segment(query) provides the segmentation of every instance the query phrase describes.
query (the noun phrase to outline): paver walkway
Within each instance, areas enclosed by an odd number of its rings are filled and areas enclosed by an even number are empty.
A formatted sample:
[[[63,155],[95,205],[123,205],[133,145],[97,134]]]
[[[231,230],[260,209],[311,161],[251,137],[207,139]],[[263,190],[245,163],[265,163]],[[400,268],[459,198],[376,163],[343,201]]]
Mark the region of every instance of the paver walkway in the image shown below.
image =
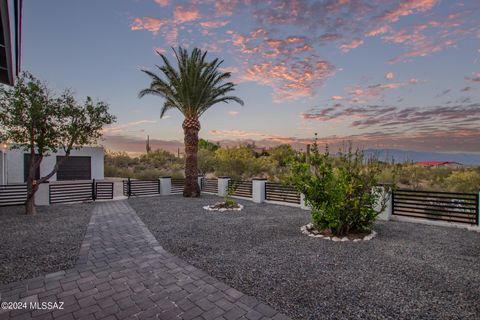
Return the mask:
[[[0,301],[23,301],[28,304],[26,309],[11,311],[0,309],[0,319],[188,319],[225,319],[229,320],[236,319],[289,319],[270,307],[226,285],[164,250],[156,240],[126,201],[110,201],[96,204],[75,268],[0,287]],[[44,302],[63,302],[63,309],[30,309],[30,302],[40,304]]]

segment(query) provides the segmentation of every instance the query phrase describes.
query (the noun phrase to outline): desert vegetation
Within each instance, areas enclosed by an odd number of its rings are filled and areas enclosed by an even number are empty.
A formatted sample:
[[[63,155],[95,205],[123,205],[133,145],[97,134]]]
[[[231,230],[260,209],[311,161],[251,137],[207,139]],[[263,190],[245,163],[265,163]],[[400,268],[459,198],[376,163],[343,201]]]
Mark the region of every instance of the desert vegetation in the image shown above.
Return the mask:
[[[252,144],[242,145],[234,147],[223,147],[216,143],[200,139],[198,155],[198,171],[207,177],[220,176],[228,176],[238,180],[248,180],[254,177],[260,177],[267,178],[272,181],[285,182],[291,171],[291,161],[305,162],[307,157],[306,153],[296,151],[289,145],[281,145],[267,149],[261,149]],[[391,184],[396,174],[398,187],[407,189],[456,192],[478,192],[480,185],[480,167],[448,168],[432,168],[424,167],[411,163],[391,163],[379,162],[378,184]],[[136,156],[132,156],[124,152],[107,152],[105,159],[105,176],[110,177],[128,177],[140,179],[155,179],[161,176],[183,177],[184,159],[164,150],[156,150]],[[334,157],[338,156],[337,152],[330,154]]]

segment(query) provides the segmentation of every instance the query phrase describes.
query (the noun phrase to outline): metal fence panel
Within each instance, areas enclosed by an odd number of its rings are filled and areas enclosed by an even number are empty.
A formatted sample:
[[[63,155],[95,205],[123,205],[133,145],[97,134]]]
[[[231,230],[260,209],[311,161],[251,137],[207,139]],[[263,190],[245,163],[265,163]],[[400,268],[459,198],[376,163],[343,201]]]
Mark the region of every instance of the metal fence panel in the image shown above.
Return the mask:
[[[73,183],[49,184],[49,200],[50,204],[60,203],[77,202],[85,201],[94,200],[94,190],[92,182],[71,182]]]
[[[204,179],[206,178],[202,179],[202,191],[208,193],[212,193],[217,194],[218,192],[218,179]]]
[[[233,192],[232,195],[235,196],[248,198],[252,198],[252,181],[229,180],[229,188],[233,188]]]
[[[393,191],[392,200],[392,215],[433,220],[470,224],[478,224],[478,194],[468,193],[435,192],[431,191],[418,191],[402,189]]]
[[[179,194],[183,193],[184,187],[185,179],[181,178],[177,179],[171,179],[171,193],[174,194]]]
[[[126,196],[138,196],[151,195],[160,194],[160,180],[129,180],[123,180],[123,194]]]
[[[101,200],[112,199],[113,199],[114,182],[105,182],[101,181],[103,182],[96,182],[95,191],[95,199]]]
[[[267,182],[265,184],[265,199],[271,201],[285,202],[289,203],[300,204],[301,202],[300,194],[292,187],[283,185],[279,183]]]
[[[27,197],[27,184],[12,184],[10,185],[0,185],[0,206],[21,205],[25,204]]]

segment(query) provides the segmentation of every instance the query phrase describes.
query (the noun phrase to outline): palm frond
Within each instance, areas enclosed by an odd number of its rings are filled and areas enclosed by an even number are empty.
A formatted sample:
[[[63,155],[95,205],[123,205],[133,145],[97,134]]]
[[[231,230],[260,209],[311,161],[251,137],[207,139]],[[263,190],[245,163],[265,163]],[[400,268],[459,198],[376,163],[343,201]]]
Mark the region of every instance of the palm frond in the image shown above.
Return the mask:
[[[243,100],[235,96],[227,94],[235,90],[235,84],[226,81],[231,77],[231,72],[221,72],[220,67],[224,61],[217,58],[207,62],[207,51],[203,51],[195,47],[189,54],[187,49],[180,47],[176,49],[172,48],[177,64],[175,68],[164,54],[157,52],[163,63],[159,67],[157,64],[158,74],[148,70],[142,70],[151,80],[150,86],[140,91],[139,96],[140,98],[146,95],[156,95],[161,97],[165,100],[161,112],[161,118],[169,110],[173,108],[177,109],[186,117],[200,117],[207,109],[216,104],[222,102],[228,103],[232,101],[244,105]]]

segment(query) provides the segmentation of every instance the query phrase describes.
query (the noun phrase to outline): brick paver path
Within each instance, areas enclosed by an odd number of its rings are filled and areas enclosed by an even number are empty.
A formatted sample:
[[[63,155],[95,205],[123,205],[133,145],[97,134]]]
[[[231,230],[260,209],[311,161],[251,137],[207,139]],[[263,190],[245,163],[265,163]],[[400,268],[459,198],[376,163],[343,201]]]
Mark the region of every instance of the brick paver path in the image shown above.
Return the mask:
[[[11,311],[0,310],[0,319],[188,319],[228,319],[289,319],[270,307],[230,287],[164,250],[149,231],[126,201],[110,201],[96,204],[75,268],[0,287],[1,301],[25,301],[30,307],[30,302],[41,304],[43,302],[63,302],[63,310],[35,309],[27,309]]]

